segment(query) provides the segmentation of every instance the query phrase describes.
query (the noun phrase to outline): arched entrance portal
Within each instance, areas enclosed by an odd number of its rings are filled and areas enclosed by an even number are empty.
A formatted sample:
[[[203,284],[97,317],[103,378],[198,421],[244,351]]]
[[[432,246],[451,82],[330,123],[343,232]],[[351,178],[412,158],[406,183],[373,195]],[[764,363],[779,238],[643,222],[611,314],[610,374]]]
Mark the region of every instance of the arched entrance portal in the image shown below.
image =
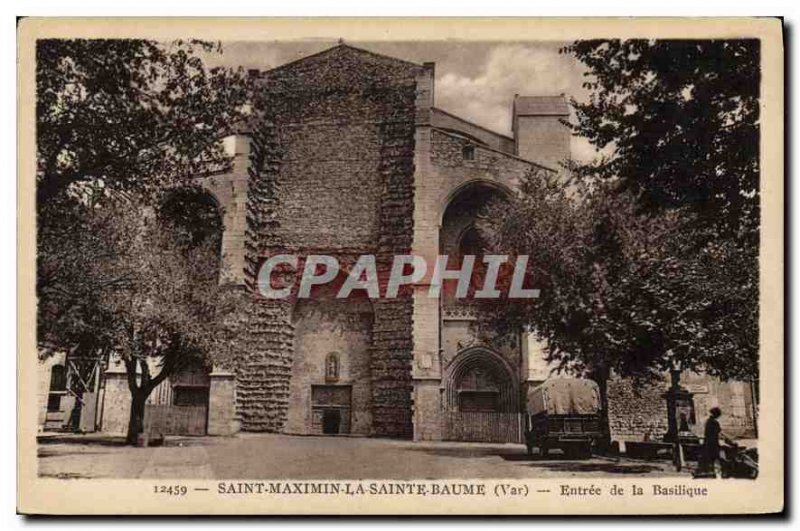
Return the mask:
[[[508,364],[496,353],[486,347],[474,347],[466,349],[459,353],[448,368],[444,388],[444,432],[446,440],[494,442],[518,442],[520,428],[519,405],[519,393],[514,372]]]

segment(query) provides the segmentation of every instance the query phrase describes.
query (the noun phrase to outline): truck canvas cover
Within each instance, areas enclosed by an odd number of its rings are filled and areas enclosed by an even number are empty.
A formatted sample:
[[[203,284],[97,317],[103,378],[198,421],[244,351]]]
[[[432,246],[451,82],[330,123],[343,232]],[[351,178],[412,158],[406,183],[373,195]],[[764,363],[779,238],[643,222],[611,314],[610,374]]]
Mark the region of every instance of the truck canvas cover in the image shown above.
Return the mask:
[[[594,381],[583,379],[559,378],[548,380],[530,391],[528,397],[528,412],[533,415],[544,413],[551,415],[571,415],[594,414],[600,410],[600,401],[599,388]]]

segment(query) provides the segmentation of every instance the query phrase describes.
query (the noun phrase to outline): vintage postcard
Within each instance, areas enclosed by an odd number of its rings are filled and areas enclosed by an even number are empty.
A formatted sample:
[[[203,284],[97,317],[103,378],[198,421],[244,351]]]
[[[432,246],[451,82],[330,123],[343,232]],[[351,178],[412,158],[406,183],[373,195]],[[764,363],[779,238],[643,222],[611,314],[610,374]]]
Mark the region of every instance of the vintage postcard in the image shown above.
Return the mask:
[[[19,288],[18,511],[27,514],[448,514],[763,514],[784,508],[783,119],[783,27],[780,19],[27,19],[19,20]]]

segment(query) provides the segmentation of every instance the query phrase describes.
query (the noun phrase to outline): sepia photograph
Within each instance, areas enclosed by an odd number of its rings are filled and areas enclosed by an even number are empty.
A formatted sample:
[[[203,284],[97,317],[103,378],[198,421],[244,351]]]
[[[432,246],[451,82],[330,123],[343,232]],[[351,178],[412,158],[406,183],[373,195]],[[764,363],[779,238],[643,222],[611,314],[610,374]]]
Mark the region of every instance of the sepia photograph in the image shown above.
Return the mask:
[[[72,23],[30,18],[20,31],[21,155],[21,256],[32,269],[20,278],[21,318],[19,443],[24,487],[64,493],[60,501],[30,495],[19,508],[42,513],[427,513],[452,503],[449,513],[769,513],[783,509],[783,306],[782,31],[780,19],[697,20],[658,25],[629,21],[625,34],[599,24],[518,19],[510,28],[437,38],[442,21],[417,20],[417,34],[377,19],[332,26],[321,34],[309,20],[259,21],[188,21],[164,31],[153,20]],[[128,480],[141,494],[102,508],[67,504],[71,492],[102,492],[107,480]],[[285,495],[295,505],[273,506]]]

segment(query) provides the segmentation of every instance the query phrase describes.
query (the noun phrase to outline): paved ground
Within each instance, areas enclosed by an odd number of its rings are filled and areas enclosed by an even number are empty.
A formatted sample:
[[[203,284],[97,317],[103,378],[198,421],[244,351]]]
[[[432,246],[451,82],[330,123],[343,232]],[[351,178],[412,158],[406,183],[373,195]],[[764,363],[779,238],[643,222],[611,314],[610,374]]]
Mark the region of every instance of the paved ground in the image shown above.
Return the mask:
[[[64,478],[107,478],[288,479],[402,479],[499,478],[644,476],[688,476],[687,470],[678,475],[669,463],[595,457],[582,461],[565,460],[555,456],[546,460],[527,456],[523,445],[437,442],[433,443],[347,437],[306,437],[266,434],[241,434],[234,437],[168,437],[164,446],[145,448],[125,447],[121,438],[55,434],[39,437],[39,471],[42,476]]]

